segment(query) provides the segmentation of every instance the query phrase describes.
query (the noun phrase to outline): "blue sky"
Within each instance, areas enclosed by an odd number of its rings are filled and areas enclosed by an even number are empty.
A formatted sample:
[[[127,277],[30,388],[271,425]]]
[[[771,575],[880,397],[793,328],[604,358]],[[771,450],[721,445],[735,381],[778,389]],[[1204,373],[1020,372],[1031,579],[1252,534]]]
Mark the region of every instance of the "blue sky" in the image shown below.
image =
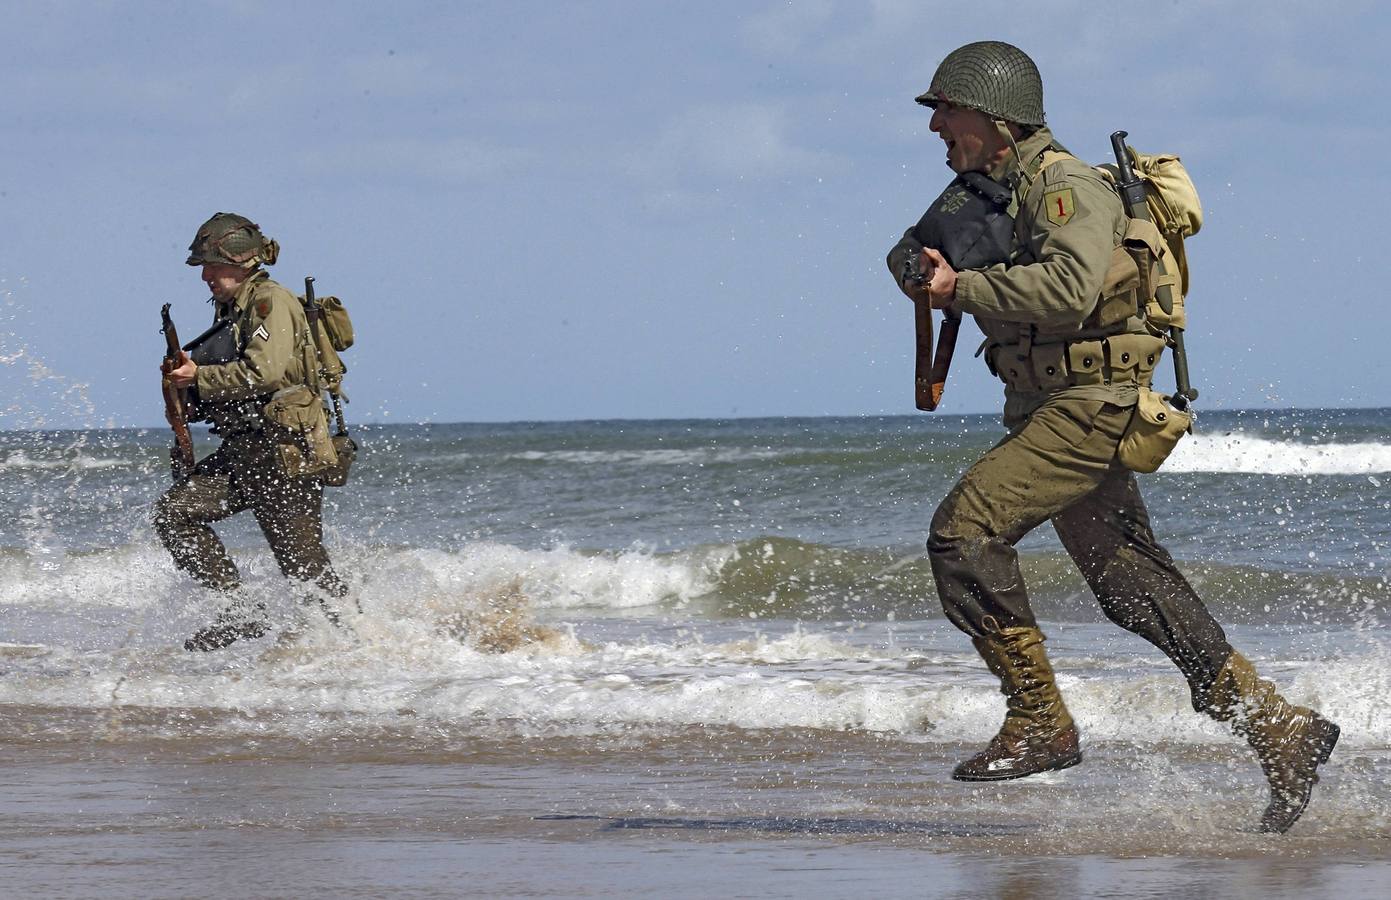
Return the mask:
[[[1387,264],[1388,14],[1371,2],[1122,4],[873,2],[281,3],[2,3],[0,191],[0,427],[160,424],[158,307],[167,301],[190,337],[208,321],[204,287],[182,258],[196,226],[217,210],[248,214],[283,245],[273,276],[294,289],[313,273],[320,293],[342,295],[353,312],[360,344],[348,354],[351,419],[374,422],[912,413],[912,312],[885,272],[882,256],[951,177],[925,111],[913,103],[944,54],[967,40],[1000,39],[1021,45],[1041,66],[1050,125],[1078,156],[1104,161],[1110,132],[1124,127],[1140,149],[1180,153],[1201,190],[1208,221],[1192,243],[1189,350],[1201,408],[1387,405]],[[1001,388],[971,356],[976,332],[967,326],[943,412],[996,412]]]

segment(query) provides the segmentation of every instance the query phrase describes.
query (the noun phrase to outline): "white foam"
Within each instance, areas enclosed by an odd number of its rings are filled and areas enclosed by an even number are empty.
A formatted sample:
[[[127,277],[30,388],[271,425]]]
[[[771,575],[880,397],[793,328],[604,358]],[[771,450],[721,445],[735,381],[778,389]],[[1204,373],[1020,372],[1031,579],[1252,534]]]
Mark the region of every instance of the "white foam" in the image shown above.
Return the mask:
[[[110,708],[113,694],[125,706],[235,711],[243,715],[224,727],[303,736],[306,728],[326,731],[351,726],[433,722],[449,725],[516,724],[541,732],[583,733],[628,726],[856,729],[916,740],[984,742],[995,732],[1005,712],[998,688],[968,650],[934,656],[886,647],[855,646],[830,635],[803,632],[708,643],[695,634],[672,642],[608,642],[592,647],[566,635],[501,655],[480,652],[439,629],[436,608],[368,609],[364,616],[349,616],[359,641],[321,625],[293,644],[263,643],[205,657],[158,649],[98,656],[54,647],[28,671],[11,671],[0,683],[0,703]],[[1087,669],[1084,662],[1059,655],[1059,684],[1087,741],[1236,743],[1225,727],[1191,711],[1183,679],[1167,668]],[[1380,700],[1391,687],[1386,649],[1375,649],[1330,664],[1264,667],[1291,701],[1316,705],[1344,727],[1344,747],[1383,747],[1391,736],[1391,714]]]
[[[567,549],[529,550],[506,544],[478,542],[451,551],[360,548],[335,554],[364,602],[392,605],[438,601],[447,607],[455,598],[479,595],[515,580],[535,609],[627,610],[660,605],[679,605],[711,591],[726,557],[718,553],[659,557],[638,549],[615,553],[589,554]],[[190,581],[174,570],[164,550],[152,543],[74,555],[57,550],[0,555],[0,604],[23,604],[52,611],[90,604],[136,610],[168,604],[173,598],[190,594]],[[229,548],[250,590],[272,596],[289,593],[268,551],[262,546]]]
[[[4,459],[0,461],[0,471],[51,470],[71,470],[82,471],[111,469],[126,466],[136,466],[137,462],[108,458],[96,458],[80,455],[58,458],[38,458],[32,457],[22,450],[9,451]]]
[[[1183,439],[1166,462],[1163,472],[1246,473],[1280,475],[1353,475],[1391,472],[1391,445],[1373,442],[1327,443],[1305,443],[1270,439],[1239,434],[1213,435],[1200,433]]]
[[[498,584],[516,580],[534,607],[542,609],[629,609],[683,602],[711,591],[723,560],[694,561],[683,557],[658,557],[637,549],[619,553],[585,554],[568,549],[530,550],[504,544],[481,542],[466,545],[454,551],[414,550],[383,552],[365,560],[371,571],[364,579],[364,597],[384,594],[408,597],[466,595],[492,589]]]
[[[125,609],[141,609],[166,600],[177,591],[187,594],[189,581],[175,570],[162,548],[144,545],[74,555],[57,548],[45,546],[25,553],[7,553],[0,557],[0,605],[22,605],[51,612],[60,612],[87,605]]]
[[[51,569],[21,553],[0,558],[0,603],[25,607],[13,613],[16,622],[52,621],[49,632],[7,636],[27,644],[19,651],[0,649],[7,675],[0,682],[0,703],[101,709],[119,705],[240,712],[224,726],[279,733],[423,722],[589,732],[627,726],[858,729],[916,740],[986,741],[1004,714],[998,685],[946,622],[895,625],[906,637],[883,638],[761,623],[758,631],[737,622],[678,620],[679,603],[709,589],[721,562],[654,556],[641,551],[596,555],[479,542],[451,550],[358,549],[348,570],[364,612],[347,611],[352,633],[335,631],[311,614],[306,634],[284,645],[264,640],[204,656],[179,649],[187,628],[206,619],[217,599],[190,587],[153,544],[74,557]],[[1184,680],[1162,659],[1135,661],[1129,652],[1080,656],[1060,641],[1053,658],[1061,687],[1088,740],[1232,742],[1226,728],[1192,712]],[[1346,746],[1384,746],[1391,741],[1391,650],[1368,637],[1332,663],[1260,663],[1289,699],[1318,707],[1344,727]],[[298,609],[264,550],[240,556],[251,589],[282,623]],[[505,653],[482,652],[475,624],[496,602],[523,638]],[[642,609],[651,619],[605,618],[601,611]],[[581,630],[578,638],[563,623],[573,619]]]
[[[621,464],[627,463],[641,465],[693,465],[731,463],[775,458],[802,451],[794,450],[768,450],[717,448],[675,449],[575,450],[524,451],[507,455],[509,459],[528,461],[565,463],[580,465]]]

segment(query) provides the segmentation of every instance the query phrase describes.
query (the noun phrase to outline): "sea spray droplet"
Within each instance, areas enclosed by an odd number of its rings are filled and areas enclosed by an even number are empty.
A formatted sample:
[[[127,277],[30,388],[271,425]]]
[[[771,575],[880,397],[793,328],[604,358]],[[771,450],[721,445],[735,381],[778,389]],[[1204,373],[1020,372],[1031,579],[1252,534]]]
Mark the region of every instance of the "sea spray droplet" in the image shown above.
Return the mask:
[[[1381,487],[1381,482],[1378,478],[1373,475],[1369,475],[1368,480],[1373,486],[1377,487]]]

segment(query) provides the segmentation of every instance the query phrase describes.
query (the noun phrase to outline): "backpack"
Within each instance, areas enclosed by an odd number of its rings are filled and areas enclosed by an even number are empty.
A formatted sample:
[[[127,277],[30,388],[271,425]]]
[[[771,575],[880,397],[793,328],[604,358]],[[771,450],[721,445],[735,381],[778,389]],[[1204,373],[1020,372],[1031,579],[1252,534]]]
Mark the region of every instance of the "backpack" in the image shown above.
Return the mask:
[[[1124,131],[1111,135],[1118,162],[1093,167],[1126,199],[1120,162],[1128,157],[1134,178],[1143,185],[1144,212],[1133,215],[1128,207],[1129,224],[1123,245],[1134,257],[1141,274],[1142,294],[1147,299],[1143,313],[1152,332],[1164,337],[1173,349],[1175,393],[1165,396],[1148,389],[1141,392],[1135,413],[1116,451],[1121,463],[1133,471],[1147,473],[1159,468],[1185,433],[1192,432],[1193,412],[1189,404],[1199,396],[1189,382],[1188,365],[1182,332],[1187,327],[1185,301],[1189,288],[1189,271],[1184,240],[1200,231],[1202,220],[1201,203],[1193,183],[1177,155],[1145,155],[1124,144]]]
[[[339,354],[354,344],[354,330],[348,313],[340,298],[330,296],[319,299],[314,297],[311,278],[306,278],[306,294],[299,296],[310,324],[321,389],[329,391],[333,414],[337,427],[331,439],[337,462],[319,475],[320,482],[327,486],[341,486],[347,483],[349,472],[358,450],[357,442],[348,434],[342,407],[348,398],[342,387],[342,379],[347,370]]]
[[[1189,272],[1184,241],[1199,232],[1204,218],[1196,188],[1178,156],[1169,154],[1150,155],[1140,153],[1128,147],[1134,166],[1135,175],[1145,184],[1146,205],[1151,219],[1163,238],[1178,274],[1178,296],[1174,299],[1177,305],[1188,294]],[[1114,185],[1119,183],[1119,169],[1114,163],[1094,167]]]
[[[1158,314],[1159,324],[1166,326],[1171,324],[1181,328],[1185,326],[1182,303],[1189,290],[1189,272],[1184,241],[1200,231],[1203,219],[1201,204],[1196,188],[1178,156],[1170,154],[1144,154],[1127,147],[1133,161],[1134,175],[1145,184],[1146,208],[1164,246],[1160,252],[1172,261],[1168,268],[1177,273],[1172,281],[1177,291],[1173,316],[1166,316],[1151,304],[1150,315]],[[1119,186],[1120,176],[1118,166],[1112,162],[1092,167],[1113,186]],[[1070,155],[1051,150],[1045,152],[1041,168]]]
[[[301,294],[298,298],[305,308],[306,315],[311,321],[311,330],[314,336],[319,364],[318,368],[325,387],[335,398],[347,396],[342,392],[342,379],[347,369],[339,354],[354,345],[354,331],[348,311],[342,301],[334,295],[315,299],[317,317],[311,312],[307,296]]]

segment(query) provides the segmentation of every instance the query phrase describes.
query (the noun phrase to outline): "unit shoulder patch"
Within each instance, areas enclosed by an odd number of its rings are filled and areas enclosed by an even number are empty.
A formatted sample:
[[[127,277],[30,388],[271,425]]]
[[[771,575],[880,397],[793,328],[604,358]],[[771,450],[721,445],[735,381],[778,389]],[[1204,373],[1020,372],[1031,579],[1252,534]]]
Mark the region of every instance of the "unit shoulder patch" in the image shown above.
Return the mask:
[[[1075,212],[1075,201],[1072,187],[1067,187],[1048,191],[1044,194],[1044,211],[1049,222],[1055,225],[1064,225],[1071,219]]]

